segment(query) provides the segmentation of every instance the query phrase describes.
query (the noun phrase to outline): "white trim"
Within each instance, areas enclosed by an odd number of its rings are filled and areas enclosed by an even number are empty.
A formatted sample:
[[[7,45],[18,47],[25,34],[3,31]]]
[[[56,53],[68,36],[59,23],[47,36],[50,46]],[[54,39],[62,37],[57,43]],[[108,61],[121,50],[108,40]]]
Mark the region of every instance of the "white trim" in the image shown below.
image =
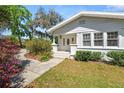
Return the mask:
[[[48,30],[49,33],[51,33],[51,32],[56,30],[61,27],[65,25],[78,18],[82,16],[92,17],[96,17],[109,18],[122,19],[124,19],[124,13],[117,13],[103,12],[98,12],[84,11],[86,12],[81,12],[75,15],[64,21],[53,27],[49,29]]]
[[[118,47],[122,48],[121,47],[122,39],[121,41],[122,35],[121,36],[120,31],[118,31]]]
[[[82,47],[84,46],[80,47],[77,46],[77,49],[92,49],[105,50],[124,50],[124,48],[114,47],[105,47],[107,48],[101,47]]]
[[[94,32],[92,32],[90,33],[91,39],[91,47],[94,47]]]
[[[103,45],[105,49],[107,46],[107,32],[103,32]]]
[[[77,48],[86,48],[89,49],[90,48],[90,49],[97,49],[98,48],[98,49],[124,49],[124,48],[122,48],[120,46],[121,35],[119,36],[119,38],[118,38],[118,46],[107,46],[107,32],[103,32],[103,46],[94,46],[94,33],[96,33],[96,32],[90,32],[90,33],[88,32],[91,35],[91,46],[83,46],[83,38],[82,37],[83,37],[83,34],[85,34],[85,33],[77,33],[78,36],[78,39],[81,39],[81,42],[78,41]],[[118,35],[119,35],[119,32],[118,32]],[[82,37],[79,36],[82,36]],[[87,34],[87,33],[86,34]]]

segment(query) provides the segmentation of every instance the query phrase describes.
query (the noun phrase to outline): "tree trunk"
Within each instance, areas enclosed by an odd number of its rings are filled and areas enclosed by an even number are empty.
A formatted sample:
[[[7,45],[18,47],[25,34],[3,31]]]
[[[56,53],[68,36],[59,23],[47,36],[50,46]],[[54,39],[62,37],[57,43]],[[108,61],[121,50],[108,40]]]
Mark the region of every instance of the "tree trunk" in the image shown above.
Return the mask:
[[[32,33],[29,33],[29,39],[32,40]]]
[[[22,43],[21,38],[22,37],[18,36],[19,44],[21,48],[23,47]]]
[[[45,38],[47,41],[47,33],[45,29]]]

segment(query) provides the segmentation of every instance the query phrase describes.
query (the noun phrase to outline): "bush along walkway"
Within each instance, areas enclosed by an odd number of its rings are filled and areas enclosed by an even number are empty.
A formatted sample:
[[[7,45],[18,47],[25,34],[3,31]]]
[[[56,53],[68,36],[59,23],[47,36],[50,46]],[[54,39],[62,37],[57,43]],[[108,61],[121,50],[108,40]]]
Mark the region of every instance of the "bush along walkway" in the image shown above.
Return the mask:
[[[12,80],[13,83],[12,83],[11,87],[24,87],[40,76],[49,70],[63,61],[65,59],[57,58],[53,58],[48,61],[44,62],[42,62],[35,60],[27,58],[24,56],[27,52],[26,49],[21,49],[20,53],[17,55],[17,58],[21,60],[22,64],[21,64],[24,69],[21,73],[14,77]]]

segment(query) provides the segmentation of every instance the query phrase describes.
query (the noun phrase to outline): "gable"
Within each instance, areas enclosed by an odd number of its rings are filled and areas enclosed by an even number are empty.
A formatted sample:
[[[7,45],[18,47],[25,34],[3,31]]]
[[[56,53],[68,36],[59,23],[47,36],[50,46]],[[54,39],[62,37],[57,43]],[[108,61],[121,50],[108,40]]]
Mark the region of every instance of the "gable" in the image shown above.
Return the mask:
[[[124,13],[117,13],[103,12],[92,12],[86,11],[88,12],[81,12],[75,15],[64,21],[49,29],[48,28],[48,32],[52,33],[53,32],[58,29],[66,25],[75,20],[80,18],[81,16],[85,17],[89,17],[100,18],[115,19],[124,19]]]
[[[119,19],[103,18],[89,17],[85,17],[83,16],[79,18],[74,20],[58,29],[54,31],[54,34],[67,34],[72,33],[83,32],[90,31],[88,32],[93,31],[102,31],[106,32],[116,30],[114,31],[119,30],[121,30],[123,28],[124,20]]]

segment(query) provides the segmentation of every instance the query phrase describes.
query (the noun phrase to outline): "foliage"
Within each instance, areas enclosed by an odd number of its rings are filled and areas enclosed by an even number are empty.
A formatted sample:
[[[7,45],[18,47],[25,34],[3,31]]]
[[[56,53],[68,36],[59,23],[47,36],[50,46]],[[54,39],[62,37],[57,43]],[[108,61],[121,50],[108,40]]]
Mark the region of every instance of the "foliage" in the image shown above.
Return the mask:
[[[101,52],[97,52],[85,51],[77,51],[76,54],[75,59],[79,61],[97,61],[101,59]]]
[[[22,47],[22,44],[21,37],[25,36],[29,36],[30,34],[28,29],[26,25],[26,22],[30,20],[31,16],[31,13],[23,6],[12,6],[11,9],[11,21],[10,28],[12,32],[12,35],[16,35],[14,36],[18,37],[19,42],[21,47]]]
[[[46,34],[48,33],[46,31],[50,28],[54,26],[62,21],[63,21],[63,20],[62,16],[52,9],[50,9],[47,13],[41,6],[40,8],[37,12],[34,20],[36,25],[36,27],[40,27],[45,33],[45,36],[46,38],[50,36]],[[36,30],[36,34],[40,34],[38,36],[42,35],[42,33],[37,33],[37,32]]]
[[[9,37],[12,42],[18,45],[19,43],[17,37],[13,35],[12,35]]]
[[[0,55],[1,53],[0,58],[0,87],[9,87],[11,83],[11,80],[9,80],[13,77],[12,76],[20,72],[21,70],[20,63],[21,62],[14,57],[14,56],[17,52],[18,54],[19,49],[20,48],[8,39],[3,39],[5,40],[0,40]]]
[[[28,29],[29,34],[29,38],[31,41],[34,37],[34,35],[36,31],[36,26],[37,28],[35,21],[31,19],[32,20],[27,21],[26,25]]]
[[[51,54],[52,47],[50,42],[48,40],[40,39],[32,39],[34,40],[27,41],[25,44],[25,45],[27,49],[28,50],[32,53],[36,55],[39,54],[39,55],[43,55],[45,53],[49,53],[46,55],[50,56]]]
[[[1,4],[0,9],[0,16],[1,14],[0,19],[0,28],[3,28],[9,25],[10,23],[10,19],[11,21],[10,17],[11,13],[10,10],[10,6],[4,5],[6,6],[2,6]]]
[[[102,56],[101,57],[101,52],[92,52],[91,55],[91,61],[96,61],[100,60]]]
[[[40,57],[42,58],[39,60],[44,61],[48,61],[49,59],[49,57],[45,55]]]
[[[113,59],[111,62],[111,64],[115,65],[124,66],[124,51],[111,51],[107,53],[107,56]]]
[[[21,37],[26,36],[30,36],[30,33],[28,29],[27,30],[26,22],[29,21],[30,21],[31,15],[31,14],[24,6],[18,5],[15,5],[11,6],[0,6],[0,11],[3,11],[1,12],[0,13],[0,14],[3,13],[1,14],[3,15],[8,14],[5,16],[1,16],[0,18],[1,20],[0,19],[0,24],[4,24],[4,23],[8,25],[4,27],[6,27],[7,30],[7,28],[11,30],[10,31],[13,33],[11,34],[17,37],[20,44],[20,46],[22,46]],[[2,25],[0,28],[2,29],[3,27]],[[3,14],[5,12],[7,13]]]
[[[76,54],[75,58],[77,59],[75,60],[82,61],[89,61],[91,57],[91,51],[77,51]]]

